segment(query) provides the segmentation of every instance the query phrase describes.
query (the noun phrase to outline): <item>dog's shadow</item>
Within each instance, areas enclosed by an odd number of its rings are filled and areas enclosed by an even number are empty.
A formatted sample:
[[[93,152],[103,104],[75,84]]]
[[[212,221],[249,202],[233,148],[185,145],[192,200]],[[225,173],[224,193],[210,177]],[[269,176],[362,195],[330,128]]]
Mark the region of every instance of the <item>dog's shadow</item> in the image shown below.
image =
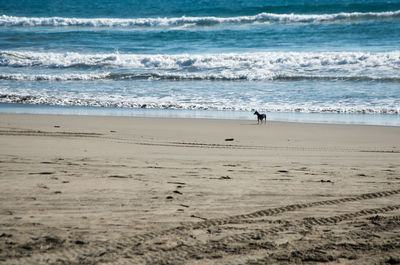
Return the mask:
[[[261,124],[255,123],[250,123],[246,124],[239,124],[242,126],[258,126]]]

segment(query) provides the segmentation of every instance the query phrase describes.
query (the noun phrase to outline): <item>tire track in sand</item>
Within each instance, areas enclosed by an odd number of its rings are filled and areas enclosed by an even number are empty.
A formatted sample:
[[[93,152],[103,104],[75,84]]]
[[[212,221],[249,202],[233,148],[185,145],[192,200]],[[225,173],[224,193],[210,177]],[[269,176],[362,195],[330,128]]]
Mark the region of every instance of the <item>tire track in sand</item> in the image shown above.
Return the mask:
[[[300,243],[290,250],[277,248],[269,252],[265,256],[257,258],[250,258],[241,264],[255,265],[262,264],[273,264],[281,261],[285,261],[289,263],[298,264],[305,262],[340,262],[339,259],[352,260],[352,263],[360,263],[359,261],[356,261],[358,252],[364,260],[360,262],[365,263],[366,259],[369,260],[369,256],[377,252],[397,252],[400,248],[400,243],[397,237],[383,236],[377,236],[374,232],[379,231],[388,232],[400,229],[400,216],[384,217],[378,215],[374,217],[364,219],[359,227],[368,227],[368,220],[376,226],[372,231],[369,229],[362,229],[353,234],[345,232],[341,235],[337,235],[333,237],[328,237],[321,241],[321,237],[315,237],[312,243],[304,244]],[[374,261],[374,263],[385,264],[391,259],[389,255],[383,255],[380,262]]]
[[[103,134],[98,133],[94,133],[76,132],[67,132],[63,131],[59,132],[54,132],[35,130],[0,130],[0,135],[7,136],[40,136],[61,137],[96,137],[96,138],[102,135]]]
[[[28,257],[12,260],[8,260],[13,264],[28,264],[51,263],[61,263],[65,261],[69,264],[80,263],[88,257],[98,257],[103,258],[103,253],[106,252],[114,253],[140,245],[144,242],[157,238],[174,234],[182,234],[183,230],[206,229],[215,226],[219,226],[229,224],[245,223],[246,220],[263,217],[279,215],[283,213],[314,207],[340,204],[350,202],[381,198],[400,194],[400,189],[398,190],[392,190],[361,194],[356,196],[330,200],[319,201],[301,204],[295,204],[279,207],[266,209],[253,212],[252,213],[207,220],[195,223],[185,223],[175,228],[136,235],[116,243],[94,242],[84,246],[62,249],[57,249],[52,252],[46,253],[33,253]],[[374,214],[387,211],[392,211],[400,208],[400,206],[390,206],[381,208],[369,210],[362,210],[360,212],[325,218],[316,218],[303,221],[311,225],[315,223],[316,225],[340,222],[347,219],[368,214]],[[274,233],[285,231],[293,226],[287,225],[255,233],[244,233],[221,239],[219,244],[225,244],[222,242],[241,241],[250,240],[254,237],[259,237]],[[189,253],[194,250],[191,246],[181,245],[182,253]],[[182,257],[188,256],[186,254]]]
[[[256,231],[227,236],[217,240],[209,240],[204,243],[190,245],[188,244],[182,244],[170,249],[166,249],[162,247],[151,246],[146,249],[139,250],[137,249],[130,249],[124,252],[123,255],[135,256],[134,260],[138,264],[146,263],[147,264],[164,264],[171,260],[175,264],[183,264],[187,263],[191,260],[206,259],[214,259],[222,258],[222,254],[245,254],[258,249],[274,248],[269,244],[262,244],[263,240],[267,239],[267,236],[282,232],[295,231],[300,227],[309,226],[333,225],[343,221],[347,221],[364,216],[380,214],[400,209],[400,205],[394,205],[385,207],[366,209],[359,211],[329,217],[313,218],[306,218],[290,222],[283,225],[263,230],[260,229]],[[131,259],[130,263],[135,265]],[[146,253],[142,255],[137,253]]]

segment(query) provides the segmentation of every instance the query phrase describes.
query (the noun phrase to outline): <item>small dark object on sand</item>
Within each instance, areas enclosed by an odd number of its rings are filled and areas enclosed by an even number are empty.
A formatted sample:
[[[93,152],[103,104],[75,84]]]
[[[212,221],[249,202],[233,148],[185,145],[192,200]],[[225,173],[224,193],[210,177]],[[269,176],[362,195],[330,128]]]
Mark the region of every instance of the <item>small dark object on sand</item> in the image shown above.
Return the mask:
[[[166,199],[170,199],[169,200],[173,199],[173,196],[167,196]]]
[[[226,138],[225,141],[234,141],[234,138]]]
[[[323,183],[325,182],[330,183],[334,183],[332,181],[328,179],[329,180],[325,180],[321,179],[322,184]]]
[[[174,193],[178,194],[182,194],[180,191],[176,190],[172,192],[174,192]]]
[[[120,179],[125,178],[130,178],[128,176],[116,175],[107,176],[110,178],[122,178]]]
[[[166,182],[170,184],[184,185],[186,184],[182,182]]]
[[[390,256],[388,260],[387,259],[387,264],[400,264],[400,257]]]
[[[228,176],[221,176],[220,179],[227,179],[225,180],[230,179],[232,178]]]

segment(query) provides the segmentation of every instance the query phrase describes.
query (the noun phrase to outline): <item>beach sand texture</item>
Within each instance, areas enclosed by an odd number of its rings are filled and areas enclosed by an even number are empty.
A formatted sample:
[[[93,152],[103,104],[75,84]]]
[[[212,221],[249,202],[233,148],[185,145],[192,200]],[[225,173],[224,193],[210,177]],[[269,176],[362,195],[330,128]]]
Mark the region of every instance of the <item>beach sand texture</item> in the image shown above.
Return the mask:
[[[275,264],[312,264],[316,263],[371,264],[400,263],[400,127],[309,124],[269,122],[265,125],[257,125],[256,121],[112,117],[0,114],[0,264]]]

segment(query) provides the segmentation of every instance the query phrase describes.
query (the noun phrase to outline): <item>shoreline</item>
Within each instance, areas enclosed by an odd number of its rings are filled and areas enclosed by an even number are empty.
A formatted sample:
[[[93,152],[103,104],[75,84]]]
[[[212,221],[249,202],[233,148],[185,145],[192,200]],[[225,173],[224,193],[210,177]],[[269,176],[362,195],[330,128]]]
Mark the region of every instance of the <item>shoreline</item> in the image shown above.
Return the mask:
[[[4,103],[0,103],[0,114],[34,114],[45,115],[49,114],[60,115],[104,116],[127,117],[160,118],[207,119],[232,120],[254,120],[255,118],[252,112],[224,110],[200,110],[178,109],[157,109],[143,108],[139,109],[131,108],[101,107],[79,106],[63,106],[41,105],[26,104]],[[311,123],[320,124],[339,124],[389,126],[400,126],[400,115],[388,114],[363,114],[359,113],[355,114],[349,113],[314,113],[292,112],[267,112],[267,120],[277,122]]]
[[[73,263],[186,264],[275,264],[284,261],[288,264],[298,264],[312,261],[347,264],[362,263],[384,263],[391,260],[400,261],[398,240],[400,200],[400,127],[272,122],[265,126],[249,120],[177,119],[100,116],[0,114],[0,250],[0,264],[68,264]]]

